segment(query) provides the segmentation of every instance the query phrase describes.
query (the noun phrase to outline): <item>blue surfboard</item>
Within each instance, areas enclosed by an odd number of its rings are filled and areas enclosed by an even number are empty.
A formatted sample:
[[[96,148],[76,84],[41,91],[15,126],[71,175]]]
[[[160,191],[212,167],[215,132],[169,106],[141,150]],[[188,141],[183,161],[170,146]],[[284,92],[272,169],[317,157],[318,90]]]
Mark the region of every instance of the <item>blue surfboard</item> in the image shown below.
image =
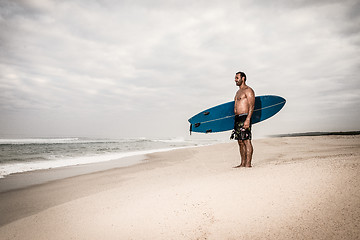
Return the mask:
[[[232,130],[234,126],[235,115],[234,112],[234,100],[205,110],[195,115],[188,120],[190,123],[190,131],[203,133],[218,132]],[[286,103],[285,99],[279,96],[269,95],[262,96],[256,96],[255,101],[254,111],[251,119],[251,123],[254,124],[265,120],[271,117],[280,111]]]

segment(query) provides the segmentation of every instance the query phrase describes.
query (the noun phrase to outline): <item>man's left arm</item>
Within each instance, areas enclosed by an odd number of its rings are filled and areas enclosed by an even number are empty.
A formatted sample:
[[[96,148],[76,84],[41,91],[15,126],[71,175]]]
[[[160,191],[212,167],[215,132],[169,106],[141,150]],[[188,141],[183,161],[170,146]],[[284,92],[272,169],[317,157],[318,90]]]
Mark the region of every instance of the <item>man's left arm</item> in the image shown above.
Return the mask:
[[[244,128],[246,129],[250,127],[251,118],[254,110],[255,100],[255,94],[253,90],[252,89],[248,89],[250,90],[245,92],[249,105],[249,110],[248,115],[244,123]]]

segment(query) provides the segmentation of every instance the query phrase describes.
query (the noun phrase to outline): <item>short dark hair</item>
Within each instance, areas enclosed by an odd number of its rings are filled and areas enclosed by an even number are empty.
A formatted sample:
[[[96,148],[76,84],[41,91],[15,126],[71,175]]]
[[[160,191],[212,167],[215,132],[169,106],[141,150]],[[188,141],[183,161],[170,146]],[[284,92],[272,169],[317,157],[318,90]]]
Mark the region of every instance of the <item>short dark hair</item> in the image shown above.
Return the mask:
[[[237,72],[236,75],[239,74],[240,74],[241,78],[244,77],[246,82],[246,74],[243,72]]]

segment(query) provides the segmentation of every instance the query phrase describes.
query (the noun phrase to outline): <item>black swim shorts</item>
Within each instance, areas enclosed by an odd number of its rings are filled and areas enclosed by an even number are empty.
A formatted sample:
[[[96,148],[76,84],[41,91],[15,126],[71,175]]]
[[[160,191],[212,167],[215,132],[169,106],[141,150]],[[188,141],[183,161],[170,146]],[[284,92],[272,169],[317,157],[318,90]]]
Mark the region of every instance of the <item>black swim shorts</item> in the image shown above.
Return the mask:
[[[235,116],[234,129],[231,135],[230,139],[241,140],[251,140],[252,136],[251,131],[251,125],[250,123],[250,127],[246,129],[243,128],[244,124],[245,121],[248,115],[249,114],[240,114],[242,115],[237,115]]]

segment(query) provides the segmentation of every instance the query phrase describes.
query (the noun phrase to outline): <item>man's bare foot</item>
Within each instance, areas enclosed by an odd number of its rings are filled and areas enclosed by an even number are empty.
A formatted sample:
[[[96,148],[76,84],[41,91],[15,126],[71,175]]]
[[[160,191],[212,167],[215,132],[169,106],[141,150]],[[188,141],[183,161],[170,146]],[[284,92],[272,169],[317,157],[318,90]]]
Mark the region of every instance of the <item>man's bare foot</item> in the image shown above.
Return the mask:
[[[235,168],[245,167],[245,166],[241,164],[239,165],[232,168]]]

